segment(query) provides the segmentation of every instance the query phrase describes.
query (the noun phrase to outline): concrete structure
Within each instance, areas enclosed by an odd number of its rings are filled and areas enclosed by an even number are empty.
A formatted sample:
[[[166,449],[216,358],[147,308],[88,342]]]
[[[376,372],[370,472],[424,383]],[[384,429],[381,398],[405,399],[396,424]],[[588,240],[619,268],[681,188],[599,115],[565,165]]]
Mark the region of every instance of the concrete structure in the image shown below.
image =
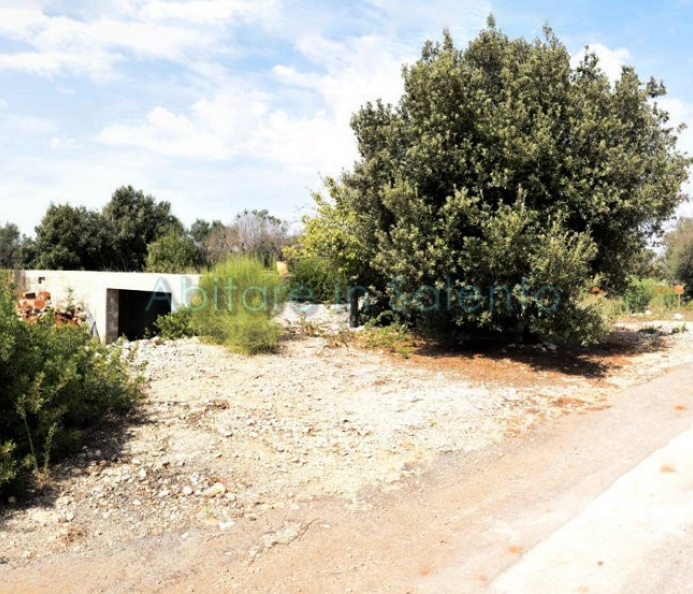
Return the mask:
[[[103,342],[110,343],[123,334],[132,339],[140,338],[158,316],[177,310],[180,306],[192,304],[199,293],[199,275],[183,275],[148,273],[125,273],[78,271],[27,270],[14,272],[15,282],[20,292],[50,291],[53,303],[61,304],[70,301],[84,306],[93,319],[92,333]]]

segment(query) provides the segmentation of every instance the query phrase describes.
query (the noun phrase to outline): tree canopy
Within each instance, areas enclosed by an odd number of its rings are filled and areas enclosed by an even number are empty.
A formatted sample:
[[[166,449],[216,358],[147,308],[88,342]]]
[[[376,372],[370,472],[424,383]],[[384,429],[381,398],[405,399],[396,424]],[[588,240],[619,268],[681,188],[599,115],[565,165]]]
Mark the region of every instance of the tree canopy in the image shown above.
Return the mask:
[[[547,26],[541,39],[509,39],[489,18],[489,24],[465,49],[458,49],[447,31],[441,42],[426,42],[419,61],[403,68],[404,94],[396,105],[368,102],[351,118],[360,156],[352,170],[327,181],[328,197],[318,196],[318,215],[308,220],[304,245],[312,254],[332,258],[346,271],[390,296],[390,307],[413,320],[465,331],[520,329],[583,339],[595,331],[596,315],[581,305],[584,286],[596,282],[615,291],[622,289],[637,255],[684,198],[680,192],[691,160],[676,149],[678,129],[672,128],[656,100],[666,94],[662,82],[644,81],[628,66],[612,85],[593,53],[586,52],[576,68],[571,67],[569,53]]]
[[[267,264],[274,260],[281,259],[283,247],[287,245],[288,239],[288,226],[287,222],[271,214],[266,210],[250,210],[246,209],[235,216],[231,224],[227,225],[220,225],[218,221],[213,222],[204,236],[204,243],[209,261],[216,262],[232,254],[249,255],[257,258]],[[199,223],[195,229],[196,233],[202,235],[203,226]]]
[[[289,240],[287,223],[264,210],[245,210],[235,215],[231,223],[225,226],[220,220],[207,221],[199,218],[187,230],[172,213],[170,205],[128,185],[115,190],[107,204],[100,210],[90,210],[83,206],[76,207],[69,204],[51,204],[37,227],[35,240],[21,235],[16,225],[9,223],[0,227],[0,268],[31,267],[57,270],[142,271],[177,273],[198,271],[234,254],[251,255],[267,263],[281,257],[282,250]]]
[[[7,223],[0,226],[0,269],[11,269],[15,267],[20,260],[20,252],[22,243],[19,229],[14,223]]]
[[[68,204],[58,205],[51,204],[36,230],[36,261],[32,264],[39,269],[72,269],[99,270],[104,269],[103,264],[107,230],[99,213],[89,210],[82,206],[74,207]]]
[[[158,201],[131,186],[124,186],[117,189],[101,211],[89,210],[83,206],[75,207],[68,204],[55,205],[51,204],[36,229],[35,246],[27,245],[23,251],[34,256],[22,264],[36,268],[78,270],[142,271],[145,267],[149,244],[171,233],[183,233],[183,227],[176,217],[171,214],[170,203]]]
[[[115,191],[110,201],[104,208],[102,214],[105,224],[109,230],[108,243],[108,252],[110,259],[107,268],[111,270],[136,271],[141,270],[145,267],[147,255],[147,246],[152,242],[172,232],[183,233],[183,227],[179,220],[171,213],[171,205],[167,202],[157,202],[151,195],[146,195],[140,190],[136,190],[131,186],[123,186]]]

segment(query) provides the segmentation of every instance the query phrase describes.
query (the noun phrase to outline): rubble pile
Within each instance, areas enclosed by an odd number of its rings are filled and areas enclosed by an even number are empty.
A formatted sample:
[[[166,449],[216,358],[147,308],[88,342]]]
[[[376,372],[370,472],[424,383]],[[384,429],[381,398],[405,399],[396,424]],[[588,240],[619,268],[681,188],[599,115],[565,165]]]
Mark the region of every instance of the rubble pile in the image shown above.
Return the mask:
[[[32,323],[51,313],[54,317],[54,324],[65,324],[78,325],[87,322],[89,315],[81,305],[54,305],[51,298],[51,293],[47,291],[39,292],[25,292],[19,301],[17,309],[20,317]]]

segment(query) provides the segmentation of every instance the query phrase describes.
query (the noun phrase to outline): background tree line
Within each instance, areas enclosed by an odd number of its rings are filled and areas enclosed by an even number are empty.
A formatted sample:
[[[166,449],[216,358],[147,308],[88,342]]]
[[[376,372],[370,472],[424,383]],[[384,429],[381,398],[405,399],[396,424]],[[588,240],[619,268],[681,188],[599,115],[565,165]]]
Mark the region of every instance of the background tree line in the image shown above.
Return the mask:
[[[114,271],[178,273],[198,271],[216,263],[230,254],[252,255],[265,262],[280,258],[282,250],[289,240],[289,224],[263,210],[246,210],[237,214],[228,225],[218,220],[210,222],[198,219],[187,229],[172,212],[169,202],[159,201],[130,186],[123,186],[116,190],[107,204],[99,211],[66,204],[50,205],[32,237],[20,234],[18,227],[11,222],[0,226],[0,269],[32,269]]]
[[[325,194],[316,194],[316,214],[304,218],[304,231],[291,247],[286,223],[263,211],[242,211],[228,224],[198,220],[187,230],[171,212],[170,206],[129,187],[119,188],[100,213],[66,205],[50,207],[32,238],[21,237],[12,224],[0,229],[0,266],[15,267],[181,272],[214,266],[231,254],[255,256],[266,264],[283,252],[304,263],[304,278],[316,279],[327,288],[334,277],[368,289],[369,317],[457,339],[489,334],[539,336],[588,343],[599,339],[605,328],[599,303],[584,297],[595,288],[617,297],[632,288],[633,276],[657,274],[684,283],[693,297],[693,222],[683,221],[665,237],[666,252],[657,259],[649,248],[654,237],[660,237],[686,196],[681,192],[693,159],[676,148],[681,127],[670,126],[668,113],[658,103],[667,92],[661,80],[641,79],[632,67],[626,66],[613,83],[601,68],[596,54],[587,51],[577,65],[549,27],[535,40],[508,38],[489,16],[488,26],[463,48],[458,48],[447,31],[440,42],[427,41],[417,62],[403,67],[404,93],[395,105],[368,101],[351,120],[360,158],[338,178],[327,178]]]

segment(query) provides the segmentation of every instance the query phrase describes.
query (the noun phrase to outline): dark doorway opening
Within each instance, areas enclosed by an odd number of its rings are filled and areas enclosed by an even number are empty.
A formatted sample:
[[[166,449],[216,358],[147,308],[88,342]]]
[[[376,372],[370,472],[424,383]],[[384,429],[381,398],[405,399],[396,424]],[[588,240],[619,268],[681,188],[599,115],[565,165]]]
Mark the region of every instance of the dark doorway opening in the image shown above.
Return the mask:
[[[145,337],[145,332],[153,329],[153,324],[159,316],[171,313],[171,293],[129,290],[120,290],[118,297],[118,336],[126,336],[128,340],[137,340]]]

